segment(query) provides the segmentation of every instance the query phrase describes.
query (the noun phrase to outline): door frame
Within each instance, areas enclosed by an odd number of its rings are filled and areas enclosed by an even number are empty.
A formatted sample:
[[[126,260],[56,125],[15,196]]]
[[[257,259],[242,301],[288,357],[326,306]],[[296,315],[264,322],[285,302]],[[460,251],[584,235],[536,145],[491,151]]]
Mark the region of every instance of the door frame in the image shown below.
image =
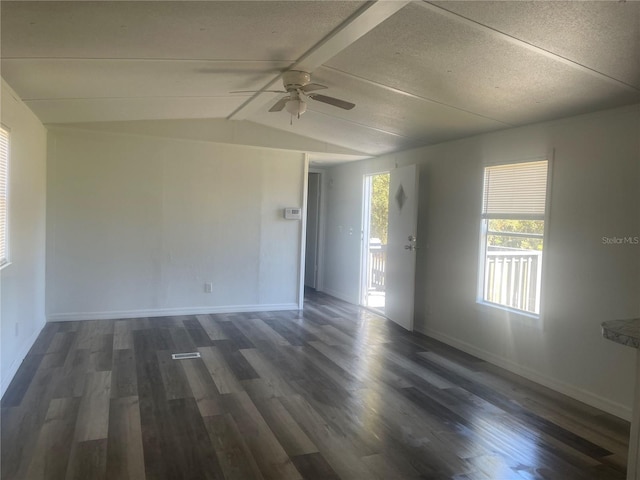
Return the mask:
[[[304,304],[304,276],[306,252],[306,224],[307,206],[308,186],[309,156],[306,152],[303,156],[302,191],[302,213],[300,221],[300,243],[298,251],[299,257],[298,288],[298,309],[302,311]]]
[[[305,250],[305,268],[304,272],[305,278],[305,288],[307,285],[306,279],[312,276],[312,287],[317,290],[318,282],[318,261],[319,239],[320,238],[319,231],[320,203],[321,199],[320,194],[320,188],[322,179],[321,174],[317,172],[309,171],[307,176],[308,182],[307,205],[307,220],[305,241],[308,247],[311,231],[315,231],[315,247],[313,252],[314,256],[313,261],[313,271],[310,275],[309,255],[310,251],[307,247]],[[310,186],[312,177],[317,184],[316,199],[312,198]],[[311,218],[308,215],[310,206],[315,204],[315,216]]]
[[[319,180],[319,193],[318,216],[318,234],[317,257],[316,287],[316,291],[323,291],[324,267],[324,259],[326,220],[325,216],[326,208],[326,201],[327,197],[326,192],[326,170],[318,167],[308,167],[307,177],[308,179],[308,173],[316,173],[320,175]],[[306,204],[305,206],[305,216],[306,214]],[[306,233],[305,235],[305,243],[306,241]]]
[[[306,247],[307,224],[308,196],[308,181],[309,173],[316,173],[320,175],[319,180],[319,194],[320,198],[318,208],[318,237],[317,254],[316,291],[323,291],[324,265],[325,222],[326,200],[326,170],[315,167],[309,167],[309,154],[305,154],[303,174],[303,203],[301,224],[300,247],[299,279],[298,296],[298,307],[301,311],[304,305],[305,273]]]
[[[361,306],[368,307],[367,302],[368,285],[369,249],[369,240],[371,228],[371,208],[372,180],[376,173],[367,173],[363,175],[362,215],[361,247],[360,262],[360,274],[359,305]]]

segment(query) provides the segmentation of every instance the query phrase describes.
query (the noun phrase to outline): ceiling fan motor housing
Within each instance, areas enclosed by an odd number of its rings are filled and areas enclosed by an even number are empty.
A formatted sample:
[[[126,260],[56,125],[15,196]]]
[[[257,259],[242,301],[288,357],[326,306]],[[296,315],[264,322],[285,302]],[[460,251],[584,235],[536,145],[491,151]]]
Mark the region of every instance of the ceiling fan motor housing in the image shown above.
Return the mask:
[[[283,74],[283,83],[285,88],[288,92],[292,90],[296,90],[303,87],[311,82],[311,77],[309,73],[301,71],[291,70],[293,71],[288,71]]]

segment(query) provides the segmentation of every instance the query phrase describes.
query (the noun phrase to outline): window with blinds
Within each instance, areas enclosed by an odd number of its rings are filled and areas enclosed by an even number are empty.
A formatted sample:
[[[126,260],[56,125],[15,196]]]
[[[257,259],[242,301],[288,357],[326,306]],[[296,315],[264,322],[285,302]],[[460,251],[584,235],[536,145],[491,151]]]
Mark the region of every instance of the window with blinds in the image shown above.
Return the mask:
[[[502,165],[486,167],[484,173],[484,186],[482,203],[481,256],[479,287],[480,297],[483,302],[526,312],[532,314],[539,314],[540,309],[543,247],[547,191],[548,160]]]
[[[8,173],[9,151],[9,132],[4,127],[0,127],[0,268],[8,263]]]

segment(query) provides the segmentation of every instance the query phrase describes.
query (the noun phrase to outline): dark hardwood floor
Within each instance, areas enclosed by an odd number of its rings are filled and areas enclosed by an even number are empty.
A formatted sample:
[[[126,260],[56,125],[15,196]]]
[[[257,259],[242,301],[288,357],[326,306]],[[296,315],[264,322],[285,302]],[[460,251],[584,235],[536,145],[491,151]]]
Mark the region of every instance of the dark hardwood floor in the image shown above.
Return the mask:
[[[436,479],[520,480],[527,479],[624,479],[629,424],[430,339],[405,332],[379,316],[321,294],[308,293],[304,311],[209,315],[47,324],[2,400],[1,479],[74,479],[91,480],[162,479],[225,479],[229,480]],[[172,353],[198,351],[201,359],[171,360]]]

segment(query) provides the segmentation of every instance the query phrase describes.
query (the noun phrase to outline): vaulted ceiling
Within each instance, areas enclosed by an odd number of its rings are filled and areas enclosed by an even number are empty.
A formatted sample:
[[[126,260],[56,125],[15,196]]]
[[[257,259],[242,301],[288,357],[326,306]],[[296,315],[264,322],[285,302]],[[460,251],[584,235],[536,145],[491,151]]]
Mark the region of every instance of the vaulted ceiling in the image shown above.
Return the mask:
[[[113,2],[1,1],[1,75],[45,124],[118,122],[151,121],[206,119],[211,129],[257,132],[268,138],[269,132],[294,139],[309,139],[310,150],[352,158],[360,158],[511,127],[640,102],[640,2],[468,1],[457,2],[355,1],[119,1]],[[236,90],[270,90],[282,88],[281,74],[289,68],[311,72],[313,82],[329,86],[323,93],[356,103],[354,110],[344,110],[312,100],[302,118],[293,120],[287,112],[268,113],[268,108],[283,96],[275,93],[231,94]]]

